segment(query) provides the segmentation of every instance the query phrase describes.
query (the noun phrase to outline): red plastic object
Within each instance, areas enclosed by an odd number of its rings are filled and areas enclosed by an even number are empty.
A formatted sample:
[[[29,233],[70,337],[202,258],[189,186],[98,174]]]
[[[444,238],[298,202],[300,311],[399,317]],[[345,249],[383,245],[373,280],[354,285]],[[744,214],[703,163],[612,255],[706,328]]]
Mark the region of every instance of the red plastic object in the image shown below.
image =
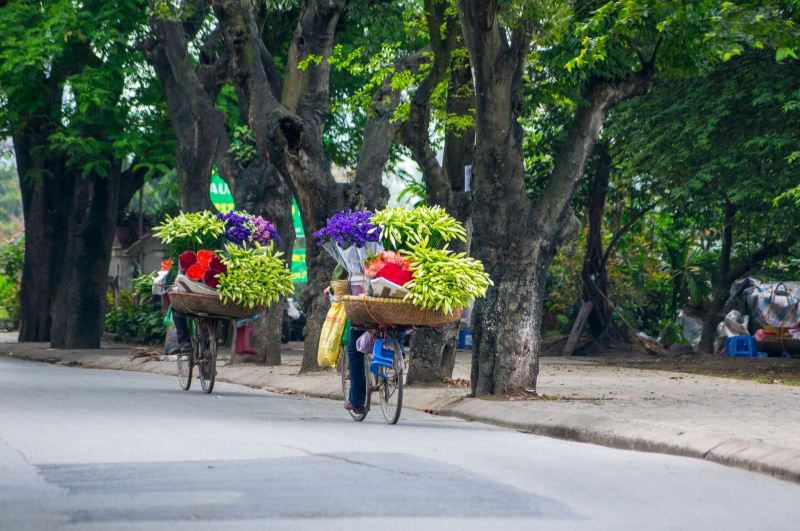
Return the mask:
[[[257,335],[257,327],[252,325],[245,325],[237,328],[236,331],[235,352],[238,354],[258,354]]]

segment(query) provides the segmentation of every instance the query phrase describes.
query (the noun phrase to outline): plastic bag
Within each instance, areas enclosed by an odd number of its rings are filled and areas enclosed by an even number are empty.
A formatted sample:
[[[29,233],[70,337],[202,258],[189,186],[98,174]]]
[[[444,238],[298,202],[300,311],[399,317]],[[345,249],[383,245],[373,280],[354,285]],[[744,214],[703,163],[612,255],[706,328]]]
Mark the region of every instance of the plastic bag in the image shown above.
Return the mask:
[[[356,349],[360,352],[366,354],[371,354],[373,351],[375,340],[374,336],[369,332],[365,332],[356,340]]]
[[[345,327],[346,316],[343,303],[337,302],[332,304],[328,312],[323,326],[321,331],[318,350],[317,362],[320,367],[333,367],[337,364],[342,347],[341,340]]]

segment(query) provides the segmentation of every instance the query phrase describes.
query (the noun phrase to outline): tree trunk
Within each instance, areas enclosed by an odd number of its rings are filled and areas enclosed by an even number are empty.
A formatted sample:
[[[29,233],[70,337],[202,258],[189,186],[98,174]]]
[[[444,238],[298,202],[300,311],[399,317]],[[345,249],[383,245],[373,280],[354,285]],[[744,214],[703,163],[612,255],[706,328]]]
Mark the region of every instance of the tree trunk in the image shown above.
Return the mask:
[[[120,174],[119,164],[115,165],[108,177],[76,178],[74,199],[68,220],[67,247],[62,274],[53,304],[52,312],[51,345],[55,348],[99,348],[104,324],[108,271],[116,223],[119,196]]]
[[[411,345],[411,356],[407,380],[407,385],[420,385],[441,384],[443,379],[452,377],[455,358],[455,352],[457,344],[458,324],[454,324],[435,328],[421,329],[412,334]]]
[[[715,284],[713,298],[703,323],[699,347],[700,352],[713,353],[717,324],[721,319],[721,314],[728,297],[729,290],[735,278],[731,278],[731,262],[733,246],[733,225],[736,213],[736,208],[726,196],[724,202],[722,236],[719,263]]]
[[[595,170],[590,181],[587,203],[588,234],[584,261],[581,276],[583,284],[583,297],[585,301],[592,302],[593,306],[588,321],[591,334],[593,338],[598,338],[607,332],[611,324],[611,309],[608,303],[608,275],[604,258],[603,239],[603,220],[612,162],[608,149],[608,143],[600,143],[596,147],[598,157]]]
[[[70,181],[61,178],[63,168],[60,162],[32,157],[32,151],[36,146],[40,149],[46,137],[14,135],[14,143],[21,194],[25,227],[25,250],[20,293],[20,326],[18,340],[22,342],[42,342],[50,340],[51,306],[63,266],[66,247],[66,218],[72,196]]]
[[[541,343],[540,326],[545,283],[550,263],[543,256],[539,264],[532,264],[522,267],[518,264],[497,264],[490,273],[495,283],[494,288],[488,292],[486,298],[477,300],[474,311],[472,331],[473,349],[471,377],[472,393],[476,396],[535,390],[539,370],[538,355]]]
[[[291,193],[274,167],[259,155],[234,178],[234,195],[237,205],[248,212],[259,215],[274,223],[281,237],[281,241],[278,247],[283,253],[290,266],[295,238],[293,220],[291,212]],[[285,302],[281,300],[275,303],[263,312],[259,321],[258,340],[259,350],[257,359],[267,365],[281,365],[281,334]]]

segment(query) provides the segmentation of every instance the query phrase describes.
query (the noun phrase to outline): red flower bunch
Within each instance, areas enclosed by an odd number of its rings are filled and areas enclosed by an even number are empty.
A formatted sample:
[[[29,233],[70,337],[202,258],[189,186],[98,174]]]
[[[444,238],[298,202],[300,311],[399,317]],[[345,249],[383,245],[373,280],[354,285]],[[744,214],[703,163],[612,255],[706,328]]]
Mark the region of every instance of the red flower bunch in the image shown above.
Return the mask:
[[[402,286],[412,279],[411,261],[397,253],[392,251],[382,251],[367,260],[365,270],[366,275],[373,278],[384,278],[398,285]]]
[[[171,259],[167,259],[167,260],[161,262],[161,271],[168,271],[171,269],[173,262]]]
[[[196,253],[192,251],[187,251],[181,254],[179,258],[180,269],[190,280],[197,281],[203,281],[210,287],[215,289],[218,284],[218,276],[228,271],[226,267],[219,258],[213,251],[205,250],[201,250]]]

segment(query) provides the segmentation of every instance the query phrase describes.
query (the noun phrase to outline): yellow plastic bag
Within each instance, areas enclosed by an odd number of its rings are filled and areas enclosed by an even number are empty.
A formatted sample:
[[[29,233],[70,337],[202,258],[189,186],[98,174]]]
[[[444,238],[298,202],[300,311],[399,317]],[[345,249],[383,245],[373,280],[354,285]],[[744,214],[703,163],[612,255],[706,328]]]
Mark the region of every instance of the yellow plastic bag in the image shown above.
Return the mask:
[[[337,365],[342,348],[341,339],[345,328],[346,316],[343,303],[339,302],[335,302],[331,306],[327,314],[320,336],[317,361],[320,367],[333,367]]]

